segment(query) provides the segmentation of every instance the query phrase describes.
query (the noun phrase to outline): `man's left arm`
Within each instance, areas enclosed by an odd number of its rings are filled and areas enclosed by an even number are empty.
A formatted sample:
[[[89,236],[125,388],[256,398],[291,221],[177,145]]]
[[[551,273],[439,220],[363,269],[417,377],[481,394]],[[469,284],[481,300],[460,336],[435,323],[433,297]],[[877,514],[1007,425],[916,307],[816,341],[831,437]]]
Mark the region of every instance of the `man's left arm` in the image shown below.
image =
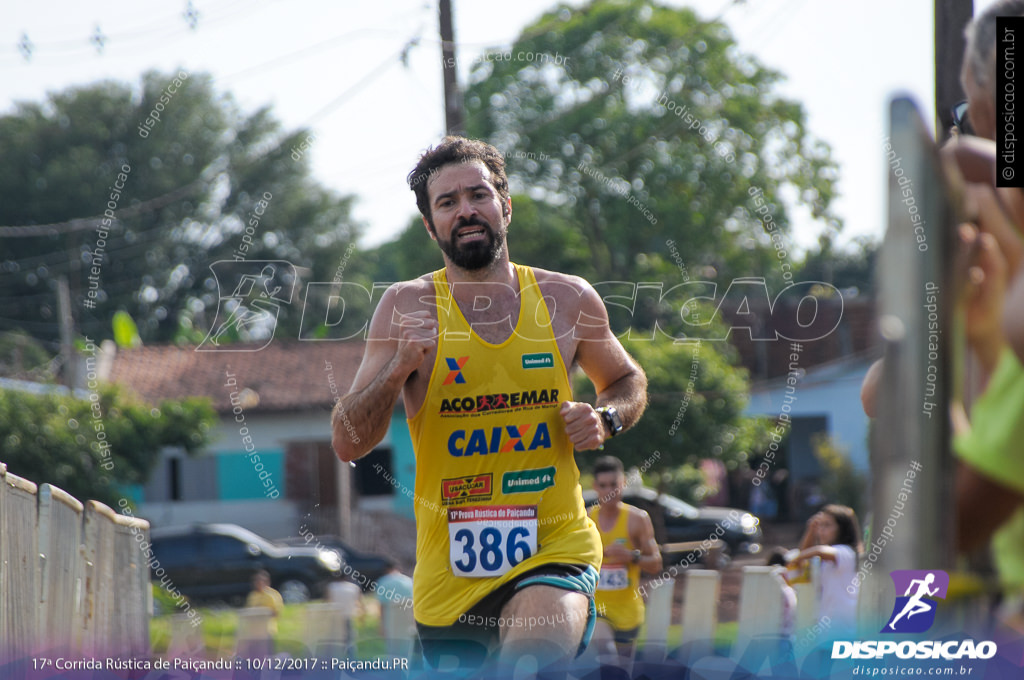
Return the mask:
[[[647,379],[641,367],[633,360],[610,330],[607,312],[597,292],[587,283],[583,282],[579,320],[574,331],[578,341],[575,358],[596,389],[596,407],[612,407],[616,409],[625,431],[639,420],[647,405]],[[563,402],[560,412],[566,425],[566,432],[577,451],[598,449],[610,435],[600,414],[589,404],[581,402]]]
[[[632,512],[630,518],[630,537],[634,546],[638,546],[634,560],[640,567],[642,571],[651,574],[656,574],[661,570],[663,563],[661,554],[655,536],[652,522],[647,512],[641,510],[637,512]]]

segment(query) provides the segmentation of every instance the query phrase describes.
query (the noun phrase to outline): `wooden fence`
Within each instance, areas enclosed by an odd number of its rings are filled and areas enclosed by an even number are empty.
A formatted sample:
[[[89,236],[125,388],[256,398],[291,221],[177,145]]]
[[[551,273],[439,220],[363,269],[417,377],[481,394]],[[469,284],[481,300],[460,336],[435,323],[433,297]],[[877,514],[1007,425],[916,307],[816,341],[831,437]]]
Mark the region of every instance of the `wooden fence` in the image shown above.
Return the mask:
[[[645,617],[644,658],[656,660],[663,658],[668,650],[686,648],[689,656],[701,657],[712,653],[718,621],[717,612],[719,602],[721,572],[712,570],[687,569],[680,572],[679,579],[683,581],[683,605],[678,621],[673,615],[673,593],[676,579],[667,579],[649,594]],[[734,655],[742,653],[754,638],[780,638],[783,633],[783,594],[779,578],[773,574],[774,568],[766,566],[744,566],[742,572],[736,640],[732,646]],[[811,570],[812,582],[793,585],[798,597],[791,642],[797,642],[811,631],[817,622],[817,589],[818,571],[816,563]],[[669,627],[676,623],[682,624],[678,639],[670,636]]]
[[[77,657],[146,657],[149,651],[150,573],[139,544],[149,537],[149,524],[145,520],[122,516],[96,500],[83,503],[58,488],[48,484],[38,485],[8,472],[0,462],[0,665],[39,655]]]

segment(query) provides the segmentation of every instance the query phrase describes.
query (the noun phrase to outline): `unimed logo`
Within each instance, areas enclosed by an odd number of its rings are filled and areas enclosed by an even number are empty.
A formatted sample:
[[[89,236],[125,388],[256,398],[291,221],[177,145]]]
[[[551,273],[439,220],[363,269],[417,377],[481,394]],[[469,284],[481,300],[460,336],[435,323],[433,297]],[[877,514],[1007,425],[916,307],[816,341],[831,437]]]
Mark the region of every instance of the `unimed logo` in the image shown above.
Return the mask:
[[[945,599],[950,576],[943,570],[895,570],[890,573],[897,594],[892,613],[889,620],[880,632],[885,633],[919,633],[927,631],[934,623],[937,601],[931,598]]]
[[[552,352],[542,353],[523,354],[521,357],[523,369],[548,368],[552,368],[554,365]]]

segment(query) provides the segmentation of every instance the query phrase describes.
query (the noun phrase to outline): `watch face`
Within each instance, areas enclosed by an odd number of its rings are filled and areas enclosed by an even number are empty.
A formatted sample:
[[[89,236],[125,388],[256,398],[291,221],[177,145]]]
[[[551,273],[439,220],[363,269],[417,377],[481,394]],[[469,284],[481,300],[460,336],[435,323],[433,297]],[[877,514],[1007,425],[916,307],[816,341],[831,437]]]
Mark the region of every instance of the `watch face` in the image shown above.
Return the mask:
[[[616,409],[612,407],[608,407],[601,410],[601,414],[609,429],[613,435],[616,434],[622,430],[622,422]]]

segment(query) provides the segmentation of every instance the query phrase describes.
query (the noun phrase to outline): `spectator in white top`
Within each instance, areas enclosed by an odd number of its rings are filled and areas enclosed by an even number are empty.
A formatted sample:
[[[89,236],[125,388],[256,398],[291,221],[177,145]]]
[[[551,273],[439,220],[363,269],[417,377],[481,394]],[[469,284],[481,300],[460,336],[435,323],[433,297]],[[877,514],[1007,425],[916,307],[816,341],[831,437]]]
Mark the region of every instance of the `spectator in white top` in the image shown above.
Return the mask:
[[[800,553],[791,561],[790,566],[796,567],[817,556],[821,561],[820,574],[819,620],[829,616],[832,636],[845,636],[855,634],[858,586],[855,579],[859,555],[862,551],[861,536],[858,520],[853,510],[847,506],[827,505],[808,520],[806,530],[800,545]]]

